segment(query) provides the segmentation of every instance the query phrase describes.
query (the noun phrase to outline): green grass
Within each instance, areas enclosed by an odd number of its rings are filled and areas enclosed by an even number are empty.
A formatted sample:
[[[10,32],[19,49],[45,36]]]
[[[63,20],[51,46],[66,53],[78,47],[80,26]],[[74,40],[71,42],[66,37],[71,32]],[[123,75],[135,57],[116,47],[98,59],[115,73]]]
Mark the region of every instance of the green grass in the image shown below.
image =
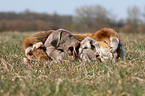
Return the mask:
[[[125,59],[115,63],[107,63],[79,62],[70,60],[65,60],[58,63],[48,64],[49,66],[48,68],[44,68],[42,62],[33,62],[31,61],[27,63],[23,62],[23,58],[25,58],[24,52],[22,48],[22,42],[25,37],[32,33],[0,33],[0,96],[74,96],[72,95],[79,96],[135,96],[145,96],[145,34],[120,34],[123,45],[124,43],[125,55]]]

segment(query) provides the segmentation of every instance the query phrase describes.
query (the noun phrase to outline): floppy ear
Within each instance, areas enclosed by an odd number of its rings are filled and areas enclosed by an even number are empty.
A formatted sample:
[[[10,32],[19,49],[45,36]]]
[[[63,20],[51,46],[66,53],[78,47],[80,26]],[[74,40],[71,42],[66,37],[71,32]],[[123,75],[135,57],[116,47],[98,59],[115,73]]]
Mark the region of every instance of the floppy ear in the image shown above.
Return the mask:
[[[50,35],[45,42],[45,44],[43,45],[48,46],[47,44],[50,44],[55,47],[58,47],[60,43],[62,34],[62,30],[55,30],[57,31],[53,32],[54,33]],[[49,41],[48,39],[49,37]]]
[[[59,30],[60,32],[58,34],[58,41],[56,46],[59,46],[61,40],[59,39],[61,39],[62,31],[63,30]]]
[[[64,29],[59,29],[56,31],[59,31],[58,35],[58,39],[56,47],[57,46],[59,46],[61,39],[63,33],[66,32],[70,33],[70,32]],[[63,35],[63,37],[64,37],[64,36]]]
[[[75,57],[75,59],[78,59],[80,54],[79,53],[80,43],[78,43],[74,46],[73,51],[73,57]]]

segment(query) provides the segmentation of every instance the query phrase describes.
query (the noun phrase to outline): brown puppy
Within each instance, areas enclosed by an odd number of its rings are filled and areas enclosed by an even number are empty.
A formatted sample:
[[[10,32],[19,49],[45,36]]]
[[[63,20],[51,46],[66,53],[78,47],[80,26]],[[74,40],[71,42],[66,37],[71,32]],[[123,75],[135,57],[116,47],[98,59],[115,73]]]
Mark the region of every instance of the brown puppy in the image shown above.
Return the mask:
[[[122,43],[120,42],[120,38],[118,34],[117,35],[117,31],[116,33],[115,30],[108,28],[104,28],[91,35],[93,39],[97,41],[97,43],[98,41],[100,45],[104,48],[108,47],[109,48],[109,52],[112,52],[114,56],[114,57],[117,61],[119,58],[122,58],[123,60],[124,56],[124,52]]]
[[[93,39],[98,42],[101,48],[100,47],[102,55],[102,56],[109,52],[110,54],[111,52],[117,61],[119,57],[125,58],[124,57],[124,53],[123,49],[121,45],[122,45],[120,42],[119,36],[113,29],[109,28],[101,28],[103,29],[96,31],[98,32],[93,33],[77,34],[73,34],[75,38],[76,38],[81,41],[85,39],[83,38],[89,37]],[[77,45],[76,48],[74,49],[78,49],[77,47],[78,47]],[[107,51],[108,49],[108,52]]]
[[[85,37],[87,38],[83,38],[85,39],[79,43],[76,44],[74,48],[75,50],[73,52],[74,57],[77,59],[79,59],[87,61],[95,61],[95,62],[101,59],[98,57],[100,53],[100,46],[98,42],[93,39],[89,37]]]
[[[25,52],[25,54],[30,60],[34,60],[47,61],[52,59],[47,55],[45,46],[44,45],[44,44],[49,36],[53,33],[56,33],[56,35],[56,36],[55,36],[53,37],[59,37],[58,40],[62,40],[63,39],[67,37],[63,36],[63,38],[61,37],[57,36],[59,34],[60,34],[59,32],[57,33],[55,32],[57,31],[67,31],[63,29],[58,29],[60,30],[56,30],[44,31],[35,33],[31,35],[27,38],[24,39],[23,44],[23,48]],[[64,46],[68,46],[70,43],[67,45]],[[73,37],[69,37],[67,38],[71,38]],[[65,41],[67,42],[70,40]],[[48,53],[48,50],[47,51]]]
[[[90,33],[80,34],[73,34],[75,38],[76,38],[81,41],[85,39],[83,38],[89,37],[95,40],[100,43],[100,44],[103,48],[107,47],[111,48],[110,43],[110,39],[111,37],[115,37],[118,38],[119,41],[119,36],[113,29],[109,28],[103,28],[94,33]]]
[[[25,54],[30,60],[34,60],[38,59],[39,60],[46,61],[50,59],[47,55],[46,52],[46,50],[43,44],[44,44],[47,38],[54,30],[50,30],[48,31],[44,31],[35,33],[31,35],[27,38],[24,39],[23,44],[23,48],[25,52]]]
[[[56,30],[51,30],[49,31],[44,31],[35,33],[30,36],[23,41],[23,48],[25,51],[26,56],[30,59],[32,60],[36,60],[36,59],[44,61],[50,60],[49,56],[47,56],[45,47],[43,46],[45,45],[43,45],[50,34]],[[111,48],[110,43],[110,38],[113,37],[117,37],[119,40],[119,37],[116,32],[112,29],[108,28],[104,28],[100,30],[95,33],[91,33],[79,34],[73,34],[74,38],[75,38],[80,41],[84,40],[85,37],[90,37],[97,41],[101,46],[103,48],[107,48],[105,47]],[[119,45],[114,44],[117,48],[117,54],[118,52],[117,56],[120,57],[120,53],[123,53],[120,50],[121,47],[117,46]],[[116,51],[116,48],[115,49]]]

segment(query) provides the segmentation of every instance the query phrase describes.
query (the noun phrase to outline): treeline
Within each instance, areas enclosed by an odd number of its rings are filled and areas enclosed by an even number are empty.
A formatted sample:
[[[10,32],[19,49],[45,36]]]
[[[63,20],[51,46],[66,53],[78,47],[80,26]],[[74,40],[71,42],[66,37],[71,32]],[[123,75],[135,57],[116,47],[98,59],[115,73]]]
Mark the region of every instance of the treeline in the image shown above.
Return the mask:
[[[115,19],[116,16],[108,10],[101,6],[98,5],[94,6],[83,6],[79,8],[76,8],[74,16],[68,15],[60,15],[56,13],[52,14],[40,13],[32,12],[28,10],[19,13],[13,12],[0,12],[0,32],[15,31],[25,32],[26,31],[37,31],[53,29],[64,28],[71,31],[82,32],[93,32],[101,28],[106,27],[110,27],[115,29],[120,32],[144,32],[145,34],[145,24],[143,20],[139,17],[145,18],[145,13],[141,13],[138,7],[134,6],[127,9],[128,16],[126,19],[118,20]]]
[[[42,30],[57,29],[62,26],[66,24],[67,24],[71,23],[72,25],[72,16],[62,16],[54,13],[53,15],[49,14],[44,14],[46,13],[41,14],[39,13],[31,12],[27,10],[28,11],[20,12],[22,13],[9,12],[5,13],[7,12],[0,12],[0,29],[1,33],[3,31],[37,31]]]

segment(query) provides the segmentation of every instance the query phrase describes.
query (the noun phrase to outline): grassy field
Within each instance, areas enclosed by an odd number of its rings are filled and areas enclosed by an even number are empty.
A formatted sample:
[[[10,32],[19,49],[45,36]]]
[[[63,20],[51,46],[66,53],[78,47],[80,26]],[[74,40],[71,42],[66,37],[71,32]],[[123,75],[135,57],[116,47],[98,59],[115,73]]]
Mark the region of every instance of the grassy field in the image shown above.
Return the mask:
[[[115,63],[95,63],[81,62],[65,60],[60,62],[61,63],[47,64],[50,66],[47,68],[43,68],[43,64],[40,62],[29,62],[27,63],[23,62],[23,58],[25,58],[24,52],[22,49],[22,42],[25,37],[32,33],[18,33],[0,33],[0,96],[145,96],[145,34],[120,34],[123,45],[124,43],[125,55],[125,59]]]

